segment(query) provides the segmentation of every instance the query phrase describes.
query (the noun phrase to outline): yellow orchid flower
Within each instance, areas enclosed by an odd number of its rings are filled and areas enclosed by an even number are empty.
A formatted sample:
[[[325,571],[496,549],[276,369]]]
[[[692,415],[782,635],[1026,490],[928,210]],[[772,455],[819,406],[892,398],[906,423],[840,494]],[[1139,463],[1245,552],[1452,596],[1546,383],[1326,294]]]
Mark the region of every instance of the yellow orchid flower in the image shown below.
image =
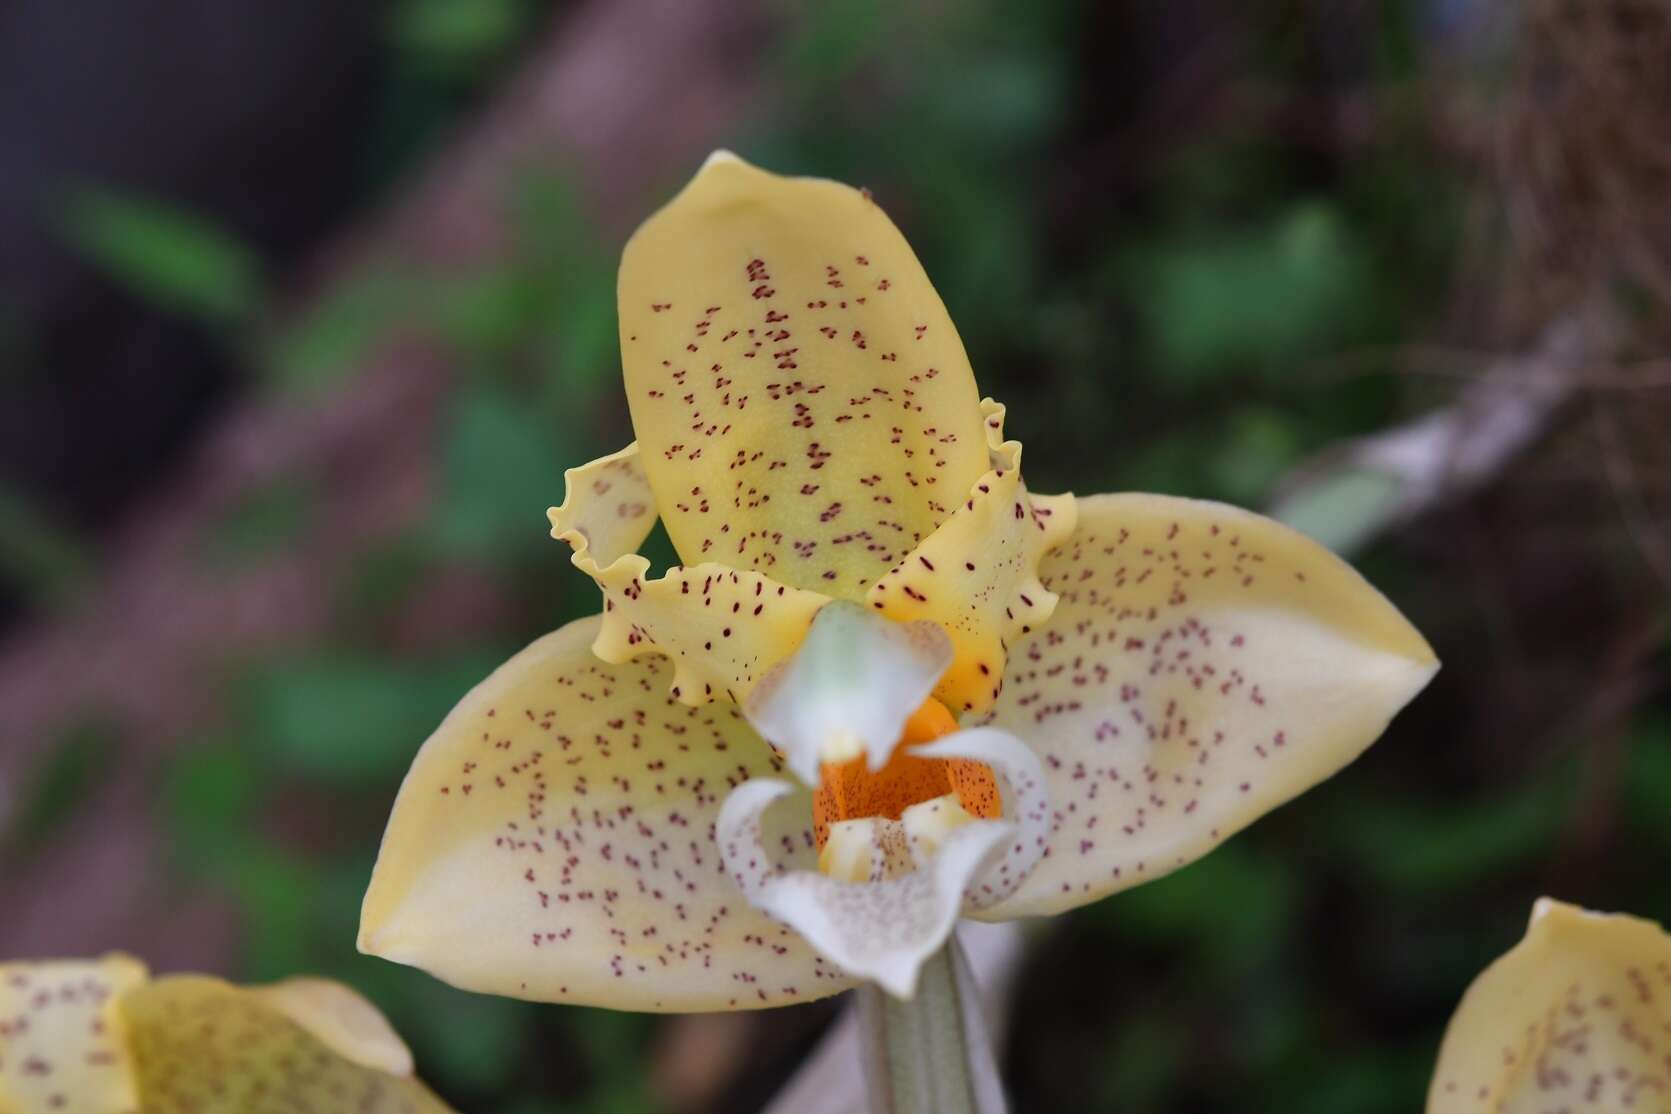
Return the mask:
[[[540,1000],[671,1011],[755,1008],[817,998],[867,980],[903,996],[959,916],[999,919],[1063,911],[1170,872],[1356,758],[1438,668],[1431,649],[1390,603],[1330,552],[1271,520],[1218,504],[1146,494],[1036,496],[1021,482],[1021,445],[1003,438],[1003,407],[979,400],[968,360],[946,310],[905,240],[867,193],[829,181],[775,177],[722,151],[627,243],[617,291],[624,377],[637,443],[570,472],[551,528],[604,593],[603,613],[540,638],[467,695],[418,754],[394,808],[362,911],[360,949],[421,968],[466,989]],[[659,517],[684,563],[655,578],[637,550]]]
[[[115,953],[101,959],[0,963],[0,1114],[291,1114],[353,1110],[373,1114],[445,1114],[449,1110],[414,1078],[410,1053],[374,1006],[343,985],[322,979],[298,978],[266,986],[240,987],[206,976],[180,975],[151,979],[142,962]]]
[[[1524,939],[1484,971],[1468,989],[1447,1030],[1428,1098],[1428,1114],[1489,1111],[1493,1114],[1534,1114],[1552,1110],[1661,1111],[1671,1109],[1671,937],[1653,922],[1625,915],[1596,913],[1546,898],[1537,901]]]

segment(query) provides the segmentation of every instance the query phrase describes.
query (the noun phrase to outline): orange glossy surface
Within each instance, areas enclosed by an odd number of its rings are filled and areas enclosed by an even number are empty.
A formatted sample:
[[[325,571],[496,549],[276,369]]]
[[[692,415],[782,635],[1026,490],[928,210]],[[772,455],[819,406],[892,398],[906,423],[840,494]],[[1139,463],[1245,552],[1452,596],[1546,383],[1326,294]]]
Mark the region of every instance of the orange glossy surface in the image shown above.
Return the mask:
[[[814,801],[815,838],[820,849],[826,844],[830,825],[839,821],[875,817],[898,820],[908,807],[955,791],[963,808],[978,819],[998,819],[1001,815],[1001,800],[995,777],[985,764],[970,760],[921,758],[910,753],[912,747],[925,744],[957,730],[957,721],[940,701],[930,698],[908,719],[900,740],[885,767],[872,773],[864,756],[842,764],[825,763]]]

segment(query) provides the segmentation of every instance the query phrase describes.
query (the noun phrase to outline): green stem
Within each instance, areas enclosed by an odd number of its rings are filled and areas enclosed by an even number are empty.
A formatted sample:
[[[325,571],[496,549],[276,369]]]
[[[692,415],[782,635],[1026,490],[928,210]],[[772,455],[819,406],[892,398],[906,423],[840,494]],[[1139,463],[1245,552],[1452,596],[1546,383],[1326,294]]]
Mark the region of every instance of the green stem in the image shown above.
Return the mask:
[[[1004,1114],[1005,1106],[990,1043],[986,1035],[978,992],[955,935],[922,964],[915,996],[908,1000],[896,999],[873,985],[858,991],[867,1086],[872,1114]]]

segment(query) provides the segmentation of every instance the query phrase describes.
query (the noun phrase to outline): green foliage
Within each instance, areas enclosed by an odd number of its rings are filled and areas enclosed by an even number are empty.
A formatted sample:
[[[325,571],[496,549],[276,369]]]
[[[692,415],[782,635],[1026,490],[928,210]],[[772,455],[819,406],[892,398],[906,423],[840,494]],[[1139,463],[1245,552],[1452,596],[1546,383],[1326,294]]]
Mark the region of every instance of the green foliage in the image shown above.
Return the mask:
[[[394,9],[392,27],[397,43],[411,55],[436,68],[448,72],[472,72],[507,51],[527,29],[533,12],[527,0],[401,0]]]
[[[788,76],[798,81],[810,91],[825,90],[846,76],[873,54],[885,39],[889,29],[889,21],[884,18],[884,0],[831,0],[807,8],[803,23],[784,46],[782,60]]]
[[[45,748],[14,788],[0,783],[0,853],[31,855],[63,831],[63,825],[99,786],[101,772],[119,751],[109,725],[91,719],[66,729]]]
[[[63,214],[63,230],[69,241],[87,257],[135,293],[171,308],[219,322],[228,322],[247,317],[256,307],[263,292],[256,258],[247,246],[203,217],[175,206],[91,186],[73,192]]]
[[[431,1007],[414,1010],[410,1037],[427,1048],[426,1069],[468,1090],[491,1091],[501,1080],[515,1075],[523,1057],[537,1053],[525,1039],[528,1007],[428,983],[417,994],[421,1005]],[[356,909],[364,883],[361,877],[353,895]]]
[[[565,456],[557,440],[552,416],[530,407],[509,393],[483,384],[463,392],[451,409],[442,446],[443,496],[434,519],[435,538],[444,551],[505,559],[527,552],[549,541],[543,517],[545,508],[561,501],[561,480]]]
[[[292,542],[307,526],[318,496],[309,485],[293,477],[286,477],[270,484],[245,492],[213,521],[201,543],[204,558],[212,565],[237,566],[271,553]]]
[[[1242,505],[1255,505],[1266,498],[1277,480],[1300,460],[1305,448],[1301,429],[1293,418],[1275,409],[1248,406],[1231,415],[1221,445],[1207,458],[1211,488],[1216,495]]]
[[[1368,264],[1337,209],[1323,201],[1294,205],[1263,228],[1244,233],[1196,237],[1153,248],[1136,256],[1130,273],[1135,299],[1153,332],[1159,355],[1182,381],[1193,384],[1239,371],[1278,375],[1293,361],[1319,352],[1324,344],[1339,341],[1347,332],[1366,290]]]
[[[1394,893],[1430,901],[1469,886],[1481,877],[1500,875],[1546,852],[1559,833],[1567,802],[1564,788],[1555,782],[1533,781],[1519,787],[1500,789],[1488,796],[1442,807],[1406,794],[1382,797],[1361,793],[1344,802],[1333,828],[1335,841],[1373,874],[1374,880]]]
[[[1626,786],[1626,807],[1631,826],[1667,852],[1671,852],[1671,765],[1671,721],[1651,720],[1643,725],[1632,740]]]
[[[19,493],[0,484],[0,585],[11,586],[33,602],[50,607],[66,607],[76,599],[93,572],[92,560],[81,541],[52,521]]]
[[[309,307],[305,315],[269,340],[266,366],[271,379],[281,388],[303,394],[323,391],[360,369],[379,341],[388,341],[414,314],[413,305],[422,287],[410,276],[375,271],[351,276]]]
[[[1125,937],[1153,944],[1185,943],[1216,967],[1243,965],[1267,954],[1287,929],[1296,911],[1297,888],[1292,878],[1292,865],[1264,857],[1242,843],[1230,842],[1182,870],[1128,891],[1097,908],[1097,916],[1107,918]]]
[[[231,746],[195,746],[185,748],[167,767],[163,788],[163,800],[177,846],[193,864],[212,867],[229,848],[229,835],[244,832],[263,790],[261,773],[250,751]]]
[[[1164,1098],[1188,1063],[1190,1039],[1175,1014],[1162,1009],[1142,1012],[1134,1016],[1114,1034],[1107,1056],[1099,1061],[1095,1085],[1100,1094],[1098,1108],[1112,1111],[1153,1109],[1164,1102]]]
[[[1400,1050],[1368,1049],[1342,1057],[1323,1059],[1294,1084],[1292,1101],[1283,1108],[1297,1114],[1334,1114],[1341,1111],[1351,1111],[1355,1114],[1402,1114],[1410,1109],[1412,1096],[1424,1096],[1432,1069],[1434,1050],[1425,1046]]]
[[[490,655],[430,664],[410,665],[340,653],[327,652],[267,665],[249,683],[250,723],[253,733],[247,744],[263,748],[274,763],[296,774],[334,784],[384,784],[405,769],[422,741],[463,693],[497,663]]]

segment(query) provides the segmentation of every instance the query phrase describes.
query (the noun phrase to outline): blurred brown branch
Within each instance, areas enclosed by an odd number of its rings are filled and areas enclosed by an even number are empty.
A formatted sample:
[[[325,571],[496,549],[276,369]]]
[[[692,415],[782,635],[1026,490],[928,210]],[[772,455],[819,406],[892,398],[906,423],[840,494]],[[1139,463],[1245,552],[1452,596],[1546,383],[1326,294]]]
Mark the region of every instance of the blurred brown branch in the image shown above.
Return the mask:
[[[1524,355],[1502,359],[1469,381],[1451,405],[1404,425],[1323,450],[1278,483],[1270,509],[1272,516],[1309,532],[1342,553],[1354,552],[1382,533],[1486,485],[1548,430],[1559,411],[1585,387],[1587,368],[1612,361],[1623,332],[1616,311],[1600,300],[1551,323],[1533,348]]]

